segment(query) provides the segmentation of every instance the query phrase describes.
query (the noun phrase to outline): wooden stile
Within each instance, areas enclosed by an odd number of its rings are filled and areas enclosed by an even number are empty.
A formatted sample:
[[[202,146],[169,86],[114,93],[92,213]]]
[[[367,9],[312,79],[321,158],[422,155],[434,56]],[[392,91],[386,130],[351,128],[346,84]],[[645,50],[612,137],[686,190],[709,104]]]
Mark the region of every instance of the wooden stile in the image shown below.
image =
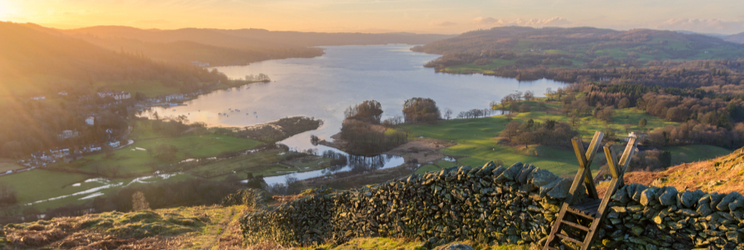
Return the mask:
[[[607,159],[610,173],[612,177],[610,184],[602,199],[599,198],[591,173],[590,166],[603,138],[603,132],[596,131],[586,153],[580,138],[573,139],[572,143],[579,163],[579,169],[553,226],[543,249],[560,249],[553,244],[562,241],[566,241],[574,243],[580,246],[582,250],[587,250],[594,239],[599,226],[606,215],[610,198],[624,183],[623,176],[628,166],[637,145],[637,138],[630,138],[623,153],[619,159],[612,147],[604,146],[604,152]],[[584,240],[574,238],[561,232],[564,225],[585,232]],[[577,191],[581,184],[585,185],[590,201],[576,204]],[[568,217],[569,213],[573,217]]]

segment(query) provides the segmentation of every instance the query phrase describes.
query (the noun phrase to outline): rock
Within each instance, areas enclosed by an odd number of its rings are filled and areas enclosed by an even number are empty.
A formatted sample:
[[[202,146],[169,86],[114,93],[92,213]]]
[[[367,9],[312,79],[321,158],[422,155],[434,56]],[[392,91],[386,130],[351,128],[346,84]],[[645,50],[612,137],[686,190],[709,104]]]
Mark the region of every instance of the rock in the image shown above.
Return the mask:
[[[532,176],[531,183],[538,187],[541,187],[550,183],[559,177],[556,176],[556,175],[549,171],[544,169],[537,168],[532,172]]]
[[[671,186],[670,187],[666,187],[666,188],[663,193],[659,196],[659,203],[663,206],[671,206],[677,204],[677,196],[678,192],[675,187]]]
[[[729,209],[730,211],[734,211],[741,208],[744,208],[744,198],[742,197],[737,197],[736,199],[729,204]]]
[[[682,205],[688,208],[693,208],[697,199],[696,199],[694,194],[690,191],[686,191],[682,193],[679,193],[678,198],[679,196],[679,201],[680,201]]]
[[[730,208],[730,204],[735,201],[744,199],[744,197],[739,193],[735,191],[734,191],[723,197],[721,201],[716,205],[716,209],[720,211],[727,212],[731,210]],[[736,209],[736,205],[734,209],[735,210]]]
[[[639,201],[642,205],[646,206],[653,205],[654,201],[655,203],[657,198],[657,192],[660,190],[656,187],[651,187],[644,190],[641,194],[640,201]]]
[[[710,207],[709,203],[700,203],[699,202],[698,207],[696,212],[701,216],[707,216],[714,212],[713,211]]]
[[[554,186],[546,195],[549,197],[557,199],[564,199],[567,197],[569,189],[571,188],[572,181],[567,179],[562,179],[559,183]]]
[[[514,181],[522,170],[523,163],[519,162],[515,164],[508,168],[496,178],[496,183],[501,183],[509,181]]]
[[[527,184],[528,182],[528,178],[532,172],[535,168],[533,165],[528,165],[527,167],[523,168],[516,180],[517,180],[518,183],[523,184]]]
[[[627,186],[624,186],[616,191],[615,194],[612,195],[612,200],[616,201],[623,205],[628,203],[631,200],[627,192]]]
[[[641,184],[637,184],[633,190],[634,190],[631,196],[631,198],[637,202],[640,202],[642,197],[643,192],[649,188],[646,186]]]
[[[499,166],[492,171],[492,176],[499,176],[507,169],[502,166]]]
[[[716,208],[717,206],[722,200],[725,196],[724,194],[720,194],[716,192],[714,192],[709,194],[710,196],[711,201],[710,202],[710,207],[712,208]]]

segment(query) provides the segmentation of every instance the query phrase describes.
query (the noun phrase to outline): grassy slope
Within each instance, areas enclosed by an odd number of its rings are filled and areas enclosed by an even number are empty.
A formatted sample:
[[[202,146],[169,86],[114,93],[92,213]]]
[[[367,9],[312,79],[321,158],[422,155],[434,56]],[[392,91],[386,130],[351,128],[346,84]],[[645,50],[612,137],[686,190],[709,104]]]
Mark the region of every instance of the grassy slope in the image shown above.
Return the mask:
[[[41,221],[12,225],[6,225],[8,234],[4,238],[0,236],[0,248],[6,249],[11,246],[23,248],[31,247],[52,248],[60,248],[60,244],[65,243],[64,248],[79,247],[86,247],[99,248],[101,243],[110,247],[125,246],[130,249],[226,249],[233,248],[240,249],[242,239],[239,235],[238,217],[250,209],[244,206],[221,207],[217,206],[198,206],[196,207],[183,207],[126,213],[118,212],[110,212],[73,217],[56,218],[51,221]],[[11,245],[9,241],[17,240],[22,237],[26,237],[24,241],[38,244],[25,246],[21,245]],[[38,240],[44,235],[61,235],[60,239],[52,241],[46,241]]]
[[[96,166],[112,166],[116,165],[121,166],[120,174],[124,175],[131,174],[144,174],[152,171],[151,164],[160,164],[177,162],[189,158],[194,158],[216,156],[223,152],[247,150],[262,143],[254,140],[220,135],[187,135],[175,137],[168,137],[157,133],[148,125],[142,122],[138,122],[135,130],[132,134],[136,143],[116,151],[112,157],[106,158],[104,154],[99,154],[87,156],[80,160],[68,164],[61,162],[52,165],[51,167],[57,167],[68,168],[91,173],[96,173]],[[159,145],[172,145],[179,149],[174,160],[166,162],[156,159],[155,154],[151,154],[146,151],[135,149],[142,148],[153,152]]]
[[[459,119],[442,121],[434,125],[422,124],[401,126],[397,128],[410,132],[412,138],[421,136],[438,139],[456,141],[457,145],[443,149],[442,152],[447,155],[465,157],[459,159],[458,163],[462,165],[481,165],[490,160],[501,160],[507,165],[517,162],[529,163],[549,170],[559,175],[572,175],[576,170],[576,161],[574,153],[568,150],[562,150],[541,146],[532,145],[527,148],[506,146],[498,144],[498,136],[508,122],[505,116],[490,117],[474,119]],[[673,122],[668,122],[633,109],[617,109],[613,117],[613,121],[609,123],[590,116],[582,118],[578,130],[583,140],[587,143],[596,131],[608,128],[615,130],[618,137],[625,137],[626,125],[629,130],[643,130],[638,127],[638,123],[642,118],[646,118],[648,122],[646,129],[678,124]],[[687,162],[715,157],[728,152],[725,148],[703,145],[690,145],[686,146],[666,148],[673,153],[673,160]],[[570,123],[570,118],[560,115],[546,113],[545,111],[519,113],[514,116],[515,120],[525,121],[532,119],[537,122],[542,122],[549,119]],[[450,166],[446,162],[423,165],[419,172],[435,170]],[[595,162],[604,162],[604,156],[600,154],[595,158]],[[592,164],[595,171],[599,169],[599,164]],[[679,157],[684,152],[687,156]]]
[[[640,171],[627,173],[625,179],[626,183],[630,183],[635,182],[647,185],[664,186],[674,186],[679,190],[701,190],[708,192],[728,193],[734,191],[744,194],[744,148],[736,150],[732,153],[717,158],[679,165],[660,172],[652,172]]]
[[[393,249],[406,250],[427,249],[419,247],[425,243],[421,241],[393,238],[389,238],[375,237],[373,238],[355,238],[341,245],[332,245],[328,244],[317,247],[305,247],[300,249],[334,250],[346,250],[369,249]],[[465,241],[467,242],[455,242],[447,244],[443,246],[436,247],[435,249],[448,249],[447,246],[458,243],[471,245],[474,249],[483,250],[526,250],[531,248],[529,246],[521,245],[508,245],[492,246]]]

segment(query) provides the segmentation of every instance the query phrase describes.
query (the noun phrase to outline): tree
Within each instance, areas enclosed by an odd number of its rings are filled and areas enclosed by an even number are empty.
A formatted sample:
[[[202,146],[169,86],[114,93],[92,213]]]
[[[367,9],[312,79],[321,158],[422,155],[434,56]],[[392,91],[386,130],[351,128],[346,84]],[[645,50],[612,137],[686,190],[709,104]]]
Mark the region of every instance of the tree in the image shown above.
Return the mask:
[[[132,210],[134,211],[149,210],[150,206],[145,197],[144,193],[140,192],[142,191],[136,191],[132,196]]]
[[[638,126],[641,128],[645,128],[647,126],[647,122],[646,118],[642,118],[639,122]]]
[[[622,109],[630,107],[630,101],[627,97],[623,97],[618,103],[618,108]]]
[[[374,124],[380,124],[381,115],[383,111],[380,103],[374,100],[367,100],[355,106],[351,106],[344,112],[346,119],[354,119]]]
[[[524,100],[529,101],[531,101],[534,97],[534,92],[528,90],[528,91],[525,92],[523,96]]]
[[[452,118],[451,117],[453,113],[454,112],[450,109],[448,108],[445,108],[445,111],[444,118],[448,120]],[[493,104],[492,107],[494,106]]]
[[[429,98],[425,98],[415,97],[417,98],[412,98],[405,101],[403,107],[404,118],[406,123],[419,122],[431,122],[440,119],[440,112],[437,106],[436,107],[436,102]]]
[[[16,203],[17,203],[16,191],[10,186],[3,183],[0,183],[0,207],[4,207],[12,205]]]
[[[246,186],[250,188],[260,189],[264,189],[268,185],[267,184],[264,179],[263,175],[259,175],[255,176],[251,173],[247,173]]]
[[[529,105],[525,103],[519,106],[519,112],[530,112],[531,110],[530,105]]]

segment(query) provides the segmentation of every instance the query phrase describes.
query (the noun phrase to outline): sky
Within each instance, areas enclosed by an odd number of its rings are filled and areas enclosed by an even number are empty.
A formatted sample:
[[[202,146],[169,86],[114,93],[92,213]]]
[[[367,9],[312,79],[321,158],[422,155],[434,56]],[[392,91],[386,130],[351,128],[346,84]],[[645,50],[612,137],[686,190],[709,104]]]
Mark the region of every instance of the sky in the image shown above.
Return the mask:
[[[29,22],[51,27],[67,29],[101,25],[118,25],[142,28],[174,29],[187,27],[235,29],[246,28],[259,28],[271,30],[281,30],[327,32],[400,32],[456,34],[472,30],[511,25],[542,27],[550,26],[563,27],[587,26],[625,30],[636,28],[675,30],[685,30],[704,33],[730,34],[744,32],[744,1],[740,0],[528,0],[316,0],[309,1],[296,0],[0,0],[0,21]]]

